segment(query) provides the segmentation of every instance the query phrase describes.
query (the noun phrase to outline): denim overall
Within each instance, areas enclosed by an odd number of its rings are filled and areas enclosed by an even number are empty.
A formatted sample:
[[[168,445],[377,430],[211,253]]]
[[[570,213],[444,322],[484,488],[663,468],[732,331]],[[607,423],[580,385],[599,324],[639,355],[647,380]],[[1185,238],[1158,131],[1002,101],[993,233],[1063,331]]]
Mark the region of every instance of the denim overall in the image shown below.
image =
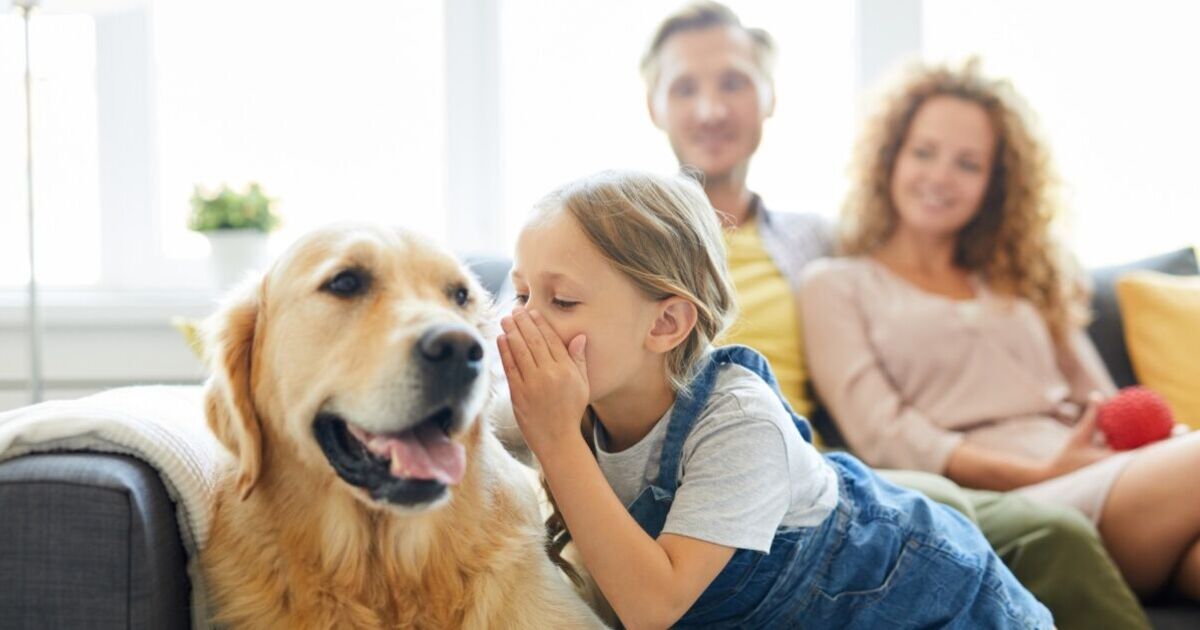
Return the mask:
[[[1053,622],[1049,611],[1025,590],[991,550],[981,533],[959,513],[884,481],[856,459],[840,452],[824,456],[840,477],[838,505],[819,526],[778,528],[768,554],[741,548],[676,625],[680,628],[1050,628]],[[711,393],[719,371],[726,364],[739,364],[756,373],[778,394],[804,440],[811,442],[811,428],[782,397],[766,360],[748,347],[732,346],[712,350],[687,393],[678,398],[670,415],[656,482],[641,492],[628,509],[636,521],[654,539],[660,535],[674,496],[683,444]]]

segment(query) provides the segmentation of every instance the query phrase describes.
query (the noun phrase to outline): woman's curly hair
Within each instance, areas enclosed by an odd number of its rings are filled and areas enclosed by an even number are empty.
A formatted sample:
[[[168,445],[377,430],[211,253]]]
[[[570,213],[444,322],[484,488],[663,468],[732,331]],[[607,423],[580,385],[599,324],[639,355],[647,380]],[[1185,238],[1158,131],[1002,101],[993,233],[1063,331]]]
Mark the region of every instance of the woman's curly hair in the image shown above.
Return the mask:
[[[1087,289],[1072,260],[1061,250],[1051,234],[1051,223],[1059,211],[1058,184],[1047,149],[1033,131],[1029,109],[1007,81],[987,79],[980,74],[978,59],[971,58],[960,68],[918,66],[909,70],[868,121],[857,145],[851,172],[851,191],[842,210],[841,251],[847,255],[869,255],[885,243],[895,230],[897,214],[891,194],[891,180],[901,146],[919,107],[933,97],[949,96],[976,103],[986,112],[997,139],[988,186],[979,211],[959,233],[953,260],[960,268],[980,273],[991,289],[998,293],[1029,300],[1042,315],[1055,341],[1062,344],[1071,328],[1087,322]]]

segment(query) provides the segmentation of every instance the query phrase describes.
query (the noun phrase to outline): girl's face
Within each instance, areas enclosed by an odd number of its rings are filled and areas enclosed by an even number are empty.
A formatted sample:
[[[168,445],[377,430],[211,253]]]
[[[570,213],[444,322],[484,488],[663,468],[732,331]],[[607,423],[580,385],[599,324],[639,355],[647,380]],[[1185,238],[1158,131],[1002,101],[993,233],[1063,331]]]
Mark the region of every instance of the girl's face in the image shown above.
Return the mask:
[[[988,186],[996,141],[995,134],[987,114],[979,104],[952,96],[936,96],[922,104],[914,116],[897,156],[890,184],[892,201],[898,213],[898,228],[938,239],[952,239],[980,210]]]
[[[657,316],[659,303],[645,296],[629,279],[613,268],[587,238],[574,219],[564,212],[557,212],[547,220],[524,229],[518,238],[512,275],[517,301],[542,314],[566,346],[577,335],[584,334],[587,340],[585,352],[590,392],[590,402],[594,403],[622,390],[625,386],[661,361],[662,355],[647,351],[646,342]]]

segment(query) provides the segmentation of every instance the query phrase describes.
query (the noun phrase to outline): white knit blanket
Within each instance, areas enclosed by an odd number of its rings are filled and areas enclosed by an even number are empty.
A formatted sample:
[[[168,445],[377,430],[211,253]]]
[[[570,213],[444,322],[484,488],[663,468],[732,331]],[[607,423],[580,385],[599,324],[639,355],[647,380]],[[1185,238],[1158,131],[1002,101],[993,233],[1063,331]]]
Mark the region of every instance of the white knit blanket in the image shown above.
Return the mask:
[[[96,451],[131,455],[146,462],[158,471],[170,497],[175,502],[181,538],[189,559],[188,568],[192,589],[192,616],[194,629],[210,627],[204,585],[198,559],[199,551],[205,547],[216,482],[220,471],[231,464],[229,454],[210,431],[204,419],[201,388],[197,386],[137,386],[110,390],[77,400],[49,401],[0,414],[0,461],[29,453],[53,451]]]

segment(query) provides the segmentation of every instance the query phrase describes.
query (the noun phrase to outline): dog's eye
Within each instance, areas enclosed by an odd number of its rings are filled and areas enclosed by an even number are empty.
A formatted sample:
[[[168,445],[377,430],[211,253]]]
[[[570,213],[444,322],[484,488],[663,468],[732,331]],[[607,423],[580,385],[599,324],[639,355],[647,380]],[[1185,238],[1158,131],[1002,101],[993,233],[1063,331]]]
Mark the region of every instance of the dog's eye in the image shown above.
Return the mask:
[[[367,276],[360,270],[350,269],[350,270],[341,271],[323,285],[322,289],[339,297],[352,297],[360,294],[365,291],[369,280]]]
[[[463,286],[459,286],[454,288],[452,296],[456,304],[461,307],[466,305],[470,298],[469,290]]]

